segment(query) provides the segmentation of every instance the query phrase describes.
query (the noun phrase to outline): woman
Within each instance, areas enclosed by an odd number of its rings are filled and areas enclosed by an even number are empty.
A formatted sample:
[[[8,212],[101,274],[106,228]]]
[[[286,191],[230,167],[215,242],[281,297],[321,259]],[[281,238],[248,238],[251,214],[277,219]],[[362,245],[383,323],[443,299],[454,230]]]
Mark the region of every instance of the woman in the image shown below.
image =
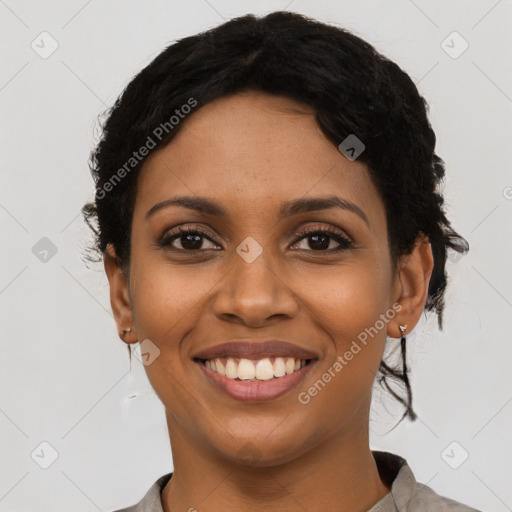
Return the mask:
[[[441,326],[447,250],[467,251],[467,243],[449,225],[438,186],[445,173],[442,160],[435,154],[435,136],[427,118],[426,105],[410,78],[369,44],[346,31],[292,13],[275,12],[264,17],[244,16],[170,46],[134,78],[111,110],[90,163],[96,180],[95,203],[84,206],[85,217],[96,233],[96,248],[102,257],[110,286],[111,302],[120,337],[126,344],[140,343],[144,365],[152,386],[165,407],[175,471],[159,478],[140,502],[124,511],[233,510],[468,511],[474,509],[437,495],[432,489],[417,483],[406,461],[397,455],[369,450],[368,427],[373,384],[376,379],[405,406],[404,416],[415,419],[406,364],[407,338],[425,309],[437,314]],[[382,360],[387,337],[400,344],[402,365],[398,369]]]

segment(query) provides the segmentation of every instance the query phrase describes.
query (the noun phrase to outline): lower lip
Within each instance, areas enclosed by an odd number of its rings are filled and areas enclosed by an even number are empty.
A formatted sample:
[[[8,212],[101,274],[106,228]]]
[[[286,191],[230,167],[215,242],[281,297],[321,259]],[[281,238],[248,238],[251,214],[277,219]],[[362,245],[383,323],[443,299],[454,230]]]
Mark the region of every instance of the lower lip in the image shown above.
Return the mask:
[[[253,402],[262,402],[275,399],[283,395],[296,386],[302,381],[307,373],[314,365],[317,360],[313,360],[299,370],[295,371],[291,374],[271,379],[266,381],[247,381],[231,379],[209,369],[205,365],[200,362],[197,363],[206,376],[216,387],[237,400]]]

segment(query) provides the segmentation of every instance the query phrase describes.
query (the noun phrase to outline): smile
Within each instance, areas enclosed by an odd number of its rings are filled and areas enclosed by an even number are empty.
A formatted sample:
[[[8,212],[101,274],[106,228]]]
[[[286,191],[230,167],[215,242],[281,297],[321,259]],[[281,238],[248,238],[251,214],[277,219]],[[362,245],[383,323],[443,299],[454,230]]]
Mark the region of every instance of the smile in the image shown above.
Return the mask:
[[[196,360],[197,365],[207,378],[208,382],[218,390],[237,400],[252,402],[264,402],[276,399],[297,387],[317,361],[317,359],[296,359],[292,357],[286,357],[266,358],[257,360],[241,359],[228,357],[226,358],[217,358],[213,360]]]

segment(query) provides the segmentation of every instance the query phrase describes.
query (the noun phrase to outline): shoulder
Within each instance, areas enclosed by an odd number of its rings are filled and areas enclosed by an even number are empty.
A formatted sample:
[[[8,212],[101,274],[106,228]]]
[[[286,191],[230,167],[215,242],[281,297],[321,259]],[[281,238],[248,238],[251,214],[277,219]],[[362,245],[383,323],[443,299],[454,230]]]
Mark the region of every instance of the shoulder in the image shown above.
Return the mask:
[[[163,512],[163,509],[161,501],[161,493],[165,486],[171,478],[173,473],[171,472],[159,477],[139,502],[126,508],[113,511],[111,512]]]
[[[416,483],[416,492],[410,502],[410,510],[418,510],[424,512],[481,512],[476,509],[470,507],[466,505],[446,497],[440,496],[429,487],[420,483]]]
[[[373,507],[369,512],[392,512],[396,510],[403,512],[481,512],[464,504],[438,494],[431,488],[426,485],[417,482],[413,473],[406,460],[398,455],[388,452],[372,451],[381,479],[390,489],[390,493]]]
[[[373,451],[381,479],[390,487],[390,493],[371,508],[370,512],[393,512],[397,510],[401,512],[482,512],[466,505],[446,497],[441,496],[428,486],[417,482],[411,469],[404,458],[388,452]],[[112,512],[163,512],[161,500],[161,492],[172,477],[172,472],[159,477],[139,502],[131,506]]]

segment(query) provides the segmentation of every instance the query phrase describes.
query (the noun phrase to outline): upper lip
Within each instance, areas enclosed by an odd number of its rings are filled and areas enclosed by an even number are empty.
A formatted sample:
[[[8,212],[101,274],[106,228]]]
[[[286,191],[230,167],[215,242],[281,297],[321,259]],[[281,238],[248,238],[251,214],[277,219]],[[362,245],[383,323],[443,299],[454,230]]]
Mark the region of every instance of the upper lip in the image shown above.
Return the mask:
[[[238,341],[236,340],[216,345],[198,352],[192,357],[196,359],[208,360],[225,357],[252,359],[261,359],[269,357],[293,357],[297,359],[315,359],[318,357],[312,352],[289,342],[278,340],[252,341]]]

